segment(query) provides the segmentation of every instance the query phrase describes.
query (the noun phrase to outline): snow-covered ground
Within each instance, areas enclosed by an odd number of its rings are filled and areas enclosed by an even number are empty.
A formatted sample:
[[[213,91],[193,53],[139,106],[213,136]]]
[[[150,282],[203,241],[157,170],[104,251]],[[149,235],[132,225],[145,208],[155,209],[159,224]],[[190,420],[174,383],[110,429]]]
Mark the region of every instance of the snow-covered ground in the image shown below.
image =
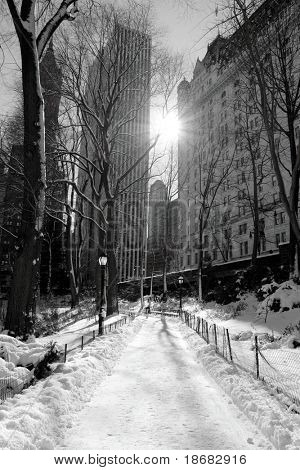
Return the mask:
[[[122,352],[143,323],[144,319],[140,317],[129,324],[105,336],[99,337],[85,347],[83,351],[78,350],[70,357],[66,363],[57,365],[54,374],[46,379],[40,381],[34,386],[28,388],[20,394],[6,400],[0,407],[0,449],[52,449],[58,447],[67,429],[71,426],[78,412],[89,400],[105,377],[111,373]]]
[[[185,299],[183,307],[191,314],[204,318],[209,322],[228,329],[230,334],[233,359],[235,364],[255,374],[256,368],[254,349],[254,335],[258,336],[260,352],[259,356],[260,376],[270,385],[274,388],[282,390],[291,400],[295,400],[300,413],[300,348],[293,348],[293,340],[300,341],[300,334],[295,325],[299,325],[300,317],[300,310],[297,306],[300,302],[300,289],[291,280],[277,287],[277,291],[266,297],[263,302],[259,303],[253,294],[244,294],[238,302],[223,306],[210,303],[201,307],[194,299]],[[266,310],[266,306],[272,304],[273,299],[277,299],[281,307],[275,312],[271,310]],[[286,327],[290,328],[292,334],[286,334]],[[264,287],[267,292],[270,285]],[[290,401],[287,406],[291,405]]]
[[[0,404],[0,449],[41,449],[90,448],[94,445],[98,448],[175,449],[207,448],[256,449],[300,449],[300,416],[294,413],[292,404],[283,394],[273,393],[261,382],[216,354],[213,346],[207,345],[198,335],[179,320],[150,315],[149,318],[140,316],[124,327],[85,345],[83,352],[78,349],[70,354],[66,363],[56,365],[53,375]],[[231,316],[237,305],[223,307],[210,305],[200,308],[195,301],[185,301],[184,308],[213,322],[217,322],[230,330],[235,359],[243,357],[253,360],[252,336],[254,332],[264,338],[265,333],[280,335],[289,323],[298,324],[297,308],[281,312],[270,312],[264,323],[265,315],[257,316],[254,312],[259,310],[255,297],[247,295],[243,300],[244,306],[236,317]],[[38,361],[44,353],[46,344],[51,340],[59,345],[75,343],[82,334],[88,334],[98,326],[95,318],[75,323],[57,334],[36,340],[31,339],[26,345],[6,336],[2,342],[6,346],[1,350],[4,359],[0,359],[0,375],[14,371],[16,384],[30,379],[33,373],[20,366]],[[277,366],[282,368],[282,376],[294,374],[292,382],[297,385],[299,370],[299,349],[291,349],[290,337],[284,335],[284,340],[261,344],[262,353],[271,360],[270,354],[277,354]],[[296,363],[296,372],[288,367]],[[140,306],[136,304],[132,307],[137,312]],[[116,316],[106,322],[117,321]],[[126,311],[131,306],[123,304]],[[293,355],[287,363],[287,355]]]
[[[204,365],[206,369],[221,387],[231,398],[234,404],[262,431],[264,435],[270,439],[276,449],[300,449],[300,415],[287,411],[275,395],[270,394],[270,391],[260,382],[234,365],[227,362],[222,358],[216,354],[213,346],[204,344],[202,340],[197,333],[182,324],[182,329],[184,337],[189,343],[191,347],[195,352],[200,363]]]
[[[195,361],[194,355],[183,338],[180,322],[163,316],[149,316],[121,358],[112,375],[105,380],[95,392],[92,399],[77,416],[75,424],[67,431],[65,439],[60,449],[195,449],[267,449],[272,447],[259,431],[241,414],[205,371],[203,367]]]

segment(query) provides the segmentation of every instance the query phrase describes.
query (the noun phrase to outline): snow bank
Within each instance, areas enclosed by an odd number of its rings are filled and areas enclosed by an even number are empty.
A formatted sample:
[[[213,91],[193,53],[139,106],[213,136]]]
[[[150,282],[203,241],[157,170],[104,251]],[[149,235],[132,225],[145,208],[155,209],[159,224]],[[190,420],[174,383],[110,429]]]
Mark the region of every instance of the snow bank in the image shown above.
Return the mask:
[[[204,344],[204,342],[194,331],[190,329],[182,323],[181,330],[184,337],[196,353],[197,360],[203,363],[210,374],[227,394],[231,397],[236,406],[254,422],[277,449],[300,449],[300,415],[288,414],[279,401],[265,388],[263,384],[239,369],[233,364],[227,362],[216,354],[213,346]]]
[[[35,341],[24,343],[15,338],[8,336],[4,334],[0,334],[0,400],[4,399],[8,396],[12,396],[16,393],[20,392],[24,387],[29,384],[33,377],[33,369],[44,357],[48,350],[47,345],[44,345]],[[32,369],[29,371],[26,367],[30,365]]]
[[[275,292],[267,296],[263,302],[258,306],[257,313],[259,315],[266,315],[268,312],[277,311],[281,312],[299,307],[300,307],[300,286],[296,284],[291,280],[285,282],[281,284]]]
[[[6,361],[12,363],[17,366],[26,366],[31,364],[34,366],[38,364],[44,357],[47,351],[44,345],[34,340],[30,342],[26,343],[22,342],[15,338],[2,334],[0,334],[0,357]]]
[[[33,387],[28,388],[20,394],[6,400],[0,407],[0,449],[54,449],[62,439],[66,429],[72,425],[77,413],[83,406],[85,402],[89,401],[95,389],[106,375],[110,375],[111,371],[130,339],[141,328],[144,319],[138,316],[132,323],[117,330],[106,336],[98,337],[81,351],[76,352],[65,364],[60,364],[55,368],[55,373],[46,379],[39,382]]]

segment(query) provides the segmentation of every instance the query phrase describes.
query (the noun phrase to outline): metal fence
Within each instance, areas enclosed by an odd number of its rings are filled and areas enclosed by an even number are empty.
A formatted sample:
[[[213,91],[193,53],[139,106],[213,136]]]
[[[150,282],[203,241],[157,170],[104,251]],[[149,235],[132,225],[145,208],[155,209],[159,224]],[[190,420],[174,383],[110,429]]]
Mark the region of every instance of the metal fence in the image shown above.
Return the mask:
[[[19,393],[26,387],[30,384],[28,383],[24,384],[15,374],[8,375],[10,376],[0,378],[0,404],[4,402],[7,398],[11,398],[15,395]]]
[[[132,321],[135,315],[131,314],[107,325],[104,324],[102,328],[102,332],[99,331],[99,329],[90,331],[84,335],[80,336],[71,342],[64,345],[64,350],[62,354],[62,361],[66,362],[68,354],[79,348],[83,349],[85,345],[89,344],[91,341],[95,340],[96,336],[102,336],[107,334],[115,330],[120,327],[125,325]]]
[[[83,349],[83,348],[97,337],[105,335],[129,323],[134,319],[135,315],[134,314],[130,314],[125,317],[106,325],[104,324],[102,329],[102,333],[103,334],[99,335],[99,329],[90,331],[84,335],[80,336],[73,341],[69,343],[65,344],[63,350],[61,354],[61,361],[66,362],[68,354],[74,351],[79,348]],[[0,378],[0,404],[4,402],[8,398],[10,398],[19,393],[30,384],[28,383],[24,384],[16,375],[13,373],[6,377]]]
[[[209,344],[213,345],[217,353],[244,370],[251,373],[258,379],[285,395],[294,403],[300,407],[300,350],[292,349],[281,349],[277,348],[274,342],[274,348],[264,349],[263,335],[255,335],[251,350],[249,350],[249,341],[232,341],[228,329],[210,322],[202,318],[183,311],[180,316],[185,323],[196,332]]]

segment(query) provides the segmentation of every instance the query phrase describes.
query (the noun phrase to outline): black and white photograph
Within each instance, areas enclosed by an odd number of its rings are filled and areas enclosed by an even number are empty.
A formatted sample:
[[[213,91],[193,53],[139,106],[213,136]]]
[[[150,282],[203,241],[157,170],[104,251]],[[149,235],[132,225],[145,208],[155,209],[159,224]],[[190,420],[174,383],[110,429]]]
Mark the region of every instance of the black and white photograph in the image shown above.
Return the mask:
[[[296,464],[300,444],[300,0],[2,0],[0,8],[0,461],[27,469],[82,465],[117,468],[138,466],[180,468],[221,465],[231,468],[257,469],[261,463],[275,469]]]

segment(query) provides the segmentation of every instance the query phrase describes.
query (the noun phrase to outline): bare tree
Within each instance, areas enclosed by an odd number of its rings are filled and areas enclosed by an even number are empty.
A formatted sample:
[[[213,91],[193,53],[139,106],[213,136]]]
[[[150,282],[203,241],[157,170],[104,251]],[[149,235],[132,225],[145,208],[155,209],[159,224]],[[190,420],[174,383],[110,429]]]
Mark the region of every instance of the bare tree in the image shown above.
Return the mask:
[[[23,334],[33,327],[28,325],[33,322],[38,293],[42,230],[45,205],[45,184],[46,180],[45,163],[45,150],[44,103],[40,81],[40,60],[47,44],[54,33],[64,20],[74,20],[77,11],[77,0],[63,0],[58,7],[54,2],[41,2],[37,4],[36,0],[23,0],[19,2],[12,0],[7,0],[6,4],[18,38],[21,53],[22,69],[22,82],[24,105],[24,190],[22,214],[22,233],[19,243],[19,254],[16,261],[11,286],[6,319],[6,328],[16,334]]]
[[[203,301],[203,289],[202,285],[203,267],[204,260],[203,253],[208,241],[207,229],[211,222],[211,218],[215,220],[216,214],[216,208],[218,201],[219,193],[223,185],[227,182],[232,170],[232,166],[235,154],[235,150],[233,150],[232,155],[228,156],[227,161],[223,161],[224,154],[222,144],[222,137],[221,133],[215,143],[211,148],[208,140],[195,136],[193,151],[193,159],[194,161],[193,168],[197,168],[197,175],[198,181],[193,192],[194,213],[197,218],[197,223],[195,229],[195,233],[198,239],[196,245],[198,249],[198,297],[199,301]],[[227,208],[231,201],[227,200],[225,207],[225,212],[222,219],[229,218],[230,214]]]
[[[70,35],[63,35],[60,44],[60,52],[64,73],[64,94],[65,104],[68,109],[68,119],[65,126],[79,126],[81,130],[81,142],[76,151],[71,153],[78,170],[77,199],[84,197],[85,214],[90,213],[90,220],[98,220],[92,249],[87,249],[90,254],[97,246],[108,255],[108,313],[114,313],[117,309],[117,292],[118,270],[116,255],[117,250],[121,248],[122,238],[118,232],[120,216],[127,222],[129,230],[133,230],[130,205],[135,199],[140,205],[139,230],[144,233],[145,221],[143,209],[147,192],[146,187],[150,172],[148,161],[150,152],[156,145],[159,135],[149,138],[149,121],[150,97],[161,92],[161,84],[155,78],[158,68],[162,68],[162,54],[155,56],[155,60],[150,63],[150,30],[148,24],[148,9],[136,5],[131,11],[120,10],[114,7],[100,7],[93,10],[93,16],[81,18]],[[165,98],[177,84],[176,79],[172,76],[165,87]],[[120,37],[126,29],[128,38],[120,42]],[[142,244],[145,239],[142,233],[140,239]],[[72,115],[71,108],[76,109]],[[74,180],[71,184],[75,188]]]

